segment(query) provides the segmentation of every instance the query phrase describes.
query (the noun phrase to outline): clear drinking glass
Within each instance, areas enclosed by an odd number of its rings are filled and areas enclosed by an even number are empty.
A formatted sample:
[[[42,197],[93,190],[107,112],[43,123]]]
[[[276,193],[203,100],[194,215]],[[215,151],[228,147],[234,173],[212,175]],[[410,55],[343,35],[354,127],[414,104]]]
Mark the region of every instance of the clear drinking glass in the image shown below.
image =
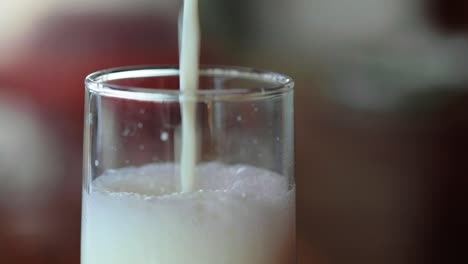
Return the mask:
[[[181,147],[181,107],[184,92],[179,91],[179,70],[174,67],[150,67],[146,66],[114,69],[94,73],[87,77],[86,83],[82,236],[82,264],[214,263],[271,264],[295,263],[295,192],[294,169],[294,117],[293,81],[288,77],[280,74],[246,68],[220,67],[205,67],[200,69],[199,89],[196,93],[196,114],[198,155],[194,191],[186,193],[180,192],[179,164]]]

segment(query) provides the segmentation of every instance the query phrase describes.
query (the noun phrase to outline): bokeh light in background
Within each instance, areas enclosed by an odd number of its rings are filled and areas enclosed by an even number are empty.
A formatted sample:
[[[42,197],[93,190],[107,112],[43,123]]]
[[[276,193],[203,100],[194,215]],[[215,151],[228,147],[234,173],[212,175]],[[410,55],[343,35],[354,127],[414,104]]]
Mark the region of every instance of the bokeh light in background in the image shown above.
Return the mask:
[[[240,1],[202,0],[201,5],[203,40],[202,63],[207,64],[230,64],[270,69],[291,75],[297,82],[297,120],[298,236],[300,263],[393,263],[465,263],[468,203],[466,196],[468,161],[468,93],[465,79],[467,44],[461,35],[467,28],[468,7],[463,1],[381,0],[262,0]],[[25,0],[0,2],[0,169],[0,263],[79,263],[81,208],[81,174],[84,77],[91,72],[105,68],[139,64],[178,64],[177,18],[182,1],[162,0],[111,0],[91,1]]]

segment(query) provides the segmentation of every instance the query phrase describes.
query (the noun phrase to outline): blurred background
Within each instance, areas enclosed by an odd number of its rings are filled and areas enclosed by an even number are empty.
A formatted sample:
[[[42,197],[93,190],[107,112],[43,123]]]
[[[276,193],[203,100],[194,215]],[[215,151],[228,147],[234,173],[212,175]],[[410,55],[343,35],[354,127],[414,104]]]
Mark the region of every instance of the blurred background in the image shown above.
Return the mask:
[[[465,38],[468,28],[468,4],[462,0],[253,0],[247,1],[201,0],[200,7],[203,34],[202,63],[248,66],[268,69],[288,74],[296,80],[296,168],[298,187],[298,263],[336,264],[431,263],[468,263],[468,195],[468,89],[467,85],[468,43]],[[81,178],[84,89],[83,80],[88,73],[105,68],[139,64],[178,64],[177,19],[182,0],[72,0],[0,1],[0,195],[0,263],[79,263],[81,207]]]

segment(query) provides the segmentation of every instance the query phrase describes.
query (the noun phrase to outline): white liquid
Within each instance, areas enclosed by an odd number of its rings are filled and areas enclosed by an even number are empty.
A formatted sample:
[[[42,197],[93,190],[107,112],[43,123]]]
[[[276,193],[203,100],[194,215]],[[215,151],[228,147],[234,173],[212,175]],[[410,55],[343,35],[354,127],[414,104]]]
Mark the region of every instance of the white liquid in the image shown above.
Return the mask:
[[[193,190],[195,168],[197,159],[196,128],[195,124],[196,120],[196,110],[195,95],[198,88],[198,81],[199,77],[198,73],[199,61],[200,31],[199,27],[198,0],[184,0],[182,31],[181,33],[180,62],[180,87],[183,92],[181,97],[182,117],[182,137],[181,160],[181,190],[184,192],[189,192]]]
[[[290,189],[287,178],[259,168],[244,166],[235,166],[229,167],[216,163],[210,163],[197,166],[197,189],[204,190],[188,193],[174,193],[178,188],[177,176],[178,170],[172,165],[150,165],[137,169],[124,169],[104,174],[92,183],[90,193],[84,192],[82,250],[82,264],[256,264],[284,264],[295,263],[295,189]]]

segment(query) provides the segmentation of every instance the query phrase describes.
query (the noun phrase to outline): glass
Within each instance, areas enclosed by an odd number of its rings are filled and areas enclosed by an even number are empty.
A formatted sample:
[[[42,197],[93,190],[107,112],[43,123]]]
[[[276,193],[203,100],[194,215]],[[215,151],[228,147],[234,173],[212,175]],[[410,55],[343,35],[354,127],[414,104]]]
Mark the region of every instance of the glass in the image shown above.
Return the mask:
[[[196,105],[198,157],[194,192],[180,193],[179,166],[181,143],[181,107],[184,92],[179,91],[179,69],[170,67],[135,67],[108,70],[95,73],[86,78],[82,236],[82,264],[127,263],[232,263],[279,264],[295,262],[295,192],[294,169],[294,113],[293,82],[290,78],[280,74],[246,68],[208,67],[200,69],[199,89],[196,94]]]

